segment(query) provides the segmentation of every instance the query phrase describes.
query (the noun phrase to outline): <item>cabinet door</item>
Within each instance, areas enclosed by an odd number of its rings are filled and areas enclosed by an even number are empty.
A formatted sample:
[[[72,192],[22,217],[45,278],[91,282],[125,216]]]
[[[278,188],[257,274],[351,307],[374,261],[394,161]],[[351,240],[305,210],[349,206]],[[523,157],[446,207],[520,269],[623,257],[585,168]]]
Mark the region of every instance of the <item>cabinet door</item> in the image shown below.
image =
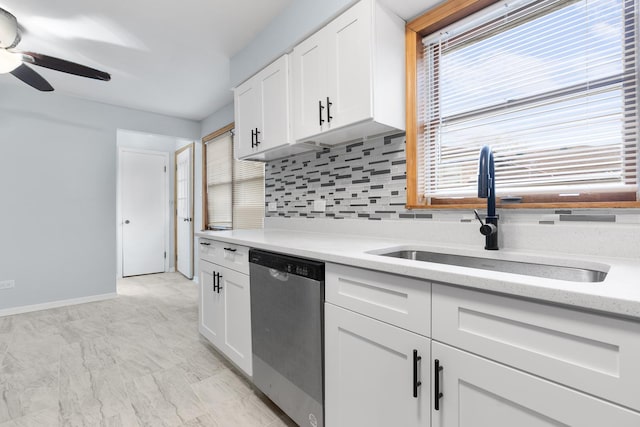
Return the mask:
[[[372,2],[366,1],[361,1],[332,22],[326,27],[328,44],[327,53],[328,72],[327,77],[327,95],[331,103],[329,111],[328,128],[332,129],[355,123],[372,117],[372,45],[373,41],[372,26]]]
[[[258,150],[261,151],[274,148],[289,143],[290,138],[289,119],[289,85],[288,56],[285,55],[266,68],[259,74],[257,83],[259,86],[261,102],[260,107],[262,116],[259,128],[258,141],[259,143]]]
[[[432,346],[432,356],[435,363],[436,358],[442,368],[437,377],[440,383],[439,390],[443,395],[439,400],[439,410],[432,410],[432,427],[475,427],[480,426],[503,427],[541,427],[554,426],[599,427],[606,426],[627,427],[640,426],[640,414],[517,370],[433,341]],[[435,387],[436,376],[434,371],[431,387]]]
[[[224,308],[224,336],[220,349],[248,375],[252,376],[252,359],[250,303],[250,285],[249,276],[226,268],[220,268],[221,277],[220,282],[220,293]]]
[[[326,59],[326,33],[323,29],[296,46],[292,54],[293,100],[294,114],[294,139],[299,140],[321,133],[326,124],[326,101],[327,95],[325,79],[327,70]]]
[[[430,350],[429,339],[410,332],[330,304],[325,303],[325,407],[326,425],[334,427],[350,427],[354,426],[381,427],[397,426],[410,427],[428,427],[430,415],[429,406],[430,395],[429,391],[430,377],[429,361]],[[414,350],[422,359],[416,362],[416,378],[423,384],[416,388],[418,397],[414,397]]]
[[[241,158],[257,150],[257,148],[252,146],[254,138],[251,133],[261,126],[260,99],[260,90],[254,78],[252,78],[235,89],[234,93],[235,103],[235,120],[236,132],[234,137],[235,157]]]
[[[201,333],[213,344],[218,348],[223,341],[224,323],[224,306],[222,298],[220,294],[214,291],[214,274],[222,269],[214,264],[205,261],[200,259],[200,302],[199,306],[200,310],[199,316],[200,320],[199,329]]]

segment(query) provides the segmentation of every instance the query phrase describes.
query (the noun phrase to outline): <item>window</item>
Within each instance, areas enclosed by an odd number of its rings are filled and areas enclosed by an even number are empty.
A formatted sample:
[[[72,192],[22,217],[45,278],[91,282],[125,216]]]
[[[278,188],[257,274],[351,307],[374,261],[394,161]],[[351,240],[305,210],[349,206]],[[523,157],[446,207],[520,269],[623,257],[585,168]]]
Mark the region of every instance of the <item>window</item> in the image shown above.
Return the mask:
[[[410,208],[475,204],[478,153],[483,145],[490,145],[495,153],[497,196],[521,196],[523,206],[538,203],[610,202],[609,206],[633,206],[638,199],[638,178],[637,16],[637,0],[515,0],[487,5],[487,1],[468,2],[450,1],[446,13],[440,7],[407,26],[423,25],[408,37],[408,61],[414,55],[415,67],[408,74],[408,88],[415,89],[416,104],[407,114],[415,114],[416,123],[408,127],[408,155],[414,158],[407,166],[416,169],[409,173]]]
[[[204,139],[205,143],[203,151],[204,164],[203,213],[205,229],[241,229],[262,228],[264,216],[264,164],[258,162],[242,161],[235,160],[233,156],[233,146],[232,125],[230,125]]]

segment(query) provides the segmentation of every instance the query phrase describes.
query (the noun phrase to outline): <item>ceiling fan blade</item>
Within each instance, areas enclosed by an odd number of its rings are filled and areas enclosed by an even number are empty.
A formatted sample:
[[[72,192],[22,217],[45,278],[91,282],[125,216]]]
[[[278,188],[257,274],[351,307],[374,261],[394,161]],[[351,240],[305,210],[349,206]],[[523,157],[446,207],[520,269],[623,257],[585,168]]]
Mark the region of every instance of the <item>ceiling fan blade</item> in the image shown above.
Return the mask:
[[[45,91],[47,92],[55,90],[42,76],[32,69],[24,64],[23,64],[14,70],[10,73],[25,83],[41,91]]]
[[[23,56],[24,61],[34,65],[79,76],[105,81],[110,81],[111,77],[108,73],[69,61],[33,52],[21,52]]]

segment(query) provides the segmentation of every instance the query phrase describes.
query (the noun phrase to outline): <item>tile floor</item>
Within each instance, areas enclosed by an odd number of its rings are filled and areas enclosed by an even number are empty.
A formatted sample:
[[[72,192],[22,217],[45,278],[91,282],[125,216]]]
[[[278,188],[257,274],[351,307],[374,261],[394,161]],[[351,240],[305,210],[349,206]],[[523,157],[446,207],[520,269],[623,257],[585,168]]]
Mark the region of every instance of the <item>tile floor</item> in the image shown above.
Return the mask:
[[[170,273],[122,279],[118,284],[118,297],[110,300],[0,318],[0,427],[169,426],[254,427],[272,427],[295,426],[293,422],[257,390],[199,336],[197,329],[197,286],[178,274]]]

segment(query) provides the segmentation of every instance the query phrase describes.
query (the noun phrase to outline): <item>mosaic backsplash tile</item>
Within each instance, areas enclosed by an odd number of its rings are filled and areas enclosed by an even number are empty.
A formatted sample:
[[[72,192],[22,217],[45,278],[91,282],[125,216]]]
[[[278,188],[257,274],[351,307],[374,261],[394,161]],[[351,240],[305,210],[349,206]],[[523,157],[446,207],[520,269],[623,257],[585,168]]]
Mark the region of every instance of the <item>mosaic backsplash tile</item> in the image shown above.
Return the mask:
[[[406,158],[404,133],[330,148],[326,148],[318,152],[306,153],[284,159],[272,161],[266,164],[265,175],[267,217],[348,218],[357,218],[373,220],[390,219],[430,219],[432,214],[411,212],[405,209],[406,197]],[[314,200],[326,200],[326,208],[324,212],[314,211]],[[269,212],[268,205],[272,202],[277,203],[277,211]]]

